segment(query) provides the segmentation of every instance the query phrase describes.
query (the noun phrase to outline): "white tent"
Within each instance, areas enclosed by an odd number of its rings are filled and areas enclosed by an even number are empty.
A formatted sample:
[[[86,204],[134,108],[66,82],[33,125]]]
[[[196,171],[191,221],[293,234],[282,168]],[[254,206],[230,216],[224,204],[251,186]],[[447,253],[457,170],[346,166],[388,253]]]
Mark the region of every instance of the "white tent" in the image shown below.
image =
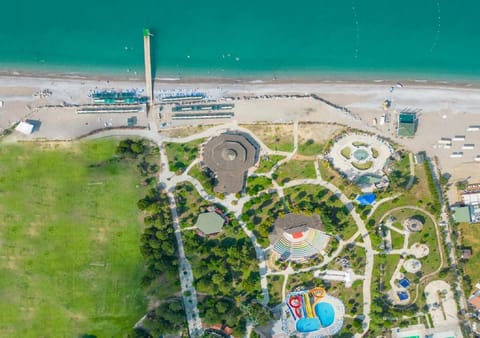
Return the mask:
[[[24,134],[28,135],[32,133],[34,128],[34,125],[23,121],[16,126],[15,130],[16,130]]]

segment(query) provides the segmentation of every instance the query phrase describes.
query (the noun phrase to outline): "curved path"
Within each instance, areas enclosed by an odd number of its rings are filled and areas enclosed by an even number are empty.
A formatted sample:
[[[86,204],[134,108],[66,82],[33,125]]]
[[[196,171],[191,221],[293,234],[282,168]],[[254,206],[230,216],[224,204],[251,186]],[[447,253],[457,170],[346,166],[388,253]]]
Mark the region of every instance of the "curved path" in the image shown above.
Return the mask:
[[[439,273],[442,268],[444,264],[444,256],[439,229],[439,227],[435,219],[435,216],[422,208],[416,206],[412,206],[406,205],[408,206],[402,206],[392,209],[385,213],[379,221],[379,223],[382,223],[384,219],[394,212],[404,209],[410,209],[419,211],[427,215],[431,219],[434,224],[436,232],[437,243],[440,256],[440,266],[434,271],[428,274],[421,277],[419,282],[422,282],[431,277]],[[415,303],[418,298],[419,294],[419,289],[420,283],[416,284],[415,298],[409,304]],[[390,252],[391,255],[395,252]]]
[[[420,280],[421,282],[429,277],[439,273],[444,263],[444,256],[443,249],[441,243],[441,239],[440,235],[439,226],[434,215],[430,213],[422,208],[415,206],[405,205],[407,206],[402,206],[394,208],[390,210],[382,216],[378,223],[382,223],[384,219],[394,212],[404,209],[410,209],[419,211],[427,215],[431,219],[434,224],[436,232],[437,242],[439,252],[440,256],[440,266],[434,271],[428,274],[423,276]]]

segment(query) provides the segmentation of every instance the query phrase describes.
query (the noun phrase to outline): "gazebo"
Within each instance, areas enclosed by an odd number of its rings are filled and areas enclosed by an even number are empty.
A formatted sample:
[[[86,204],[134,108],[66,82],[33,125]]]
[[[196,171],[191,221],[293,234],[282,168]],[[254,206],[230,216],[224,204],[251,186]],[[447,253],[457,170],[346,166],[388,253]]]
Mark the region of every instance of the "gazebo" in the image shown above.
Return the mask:
[[[222,229],[225,222],[224,218],[216,212],[207,212],[199,215],[197,221],[195,225],[201,233],[205,236],[210,236],[219,233]]]

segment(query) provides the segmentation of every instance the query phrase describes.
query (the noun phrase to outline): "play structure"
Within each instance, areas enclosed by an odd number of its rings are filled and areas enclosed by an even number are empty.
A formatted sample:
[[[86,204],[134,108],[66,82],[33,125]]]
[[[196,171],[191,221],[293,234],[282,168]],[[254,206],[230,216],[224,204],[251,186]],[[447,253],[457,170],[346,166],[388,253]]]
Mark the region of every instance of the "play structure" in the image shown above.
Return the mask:
[[[304,291],[293,292],[288,295],[286,299],[286,305],[292,318],[295,322],[295,327],[298,332],[304,333],[326,334],[330,335],[339,331],[343,324],[343,315],[345,311],[343,303],[335,297],[329,296],[323,288],[319,287]]]

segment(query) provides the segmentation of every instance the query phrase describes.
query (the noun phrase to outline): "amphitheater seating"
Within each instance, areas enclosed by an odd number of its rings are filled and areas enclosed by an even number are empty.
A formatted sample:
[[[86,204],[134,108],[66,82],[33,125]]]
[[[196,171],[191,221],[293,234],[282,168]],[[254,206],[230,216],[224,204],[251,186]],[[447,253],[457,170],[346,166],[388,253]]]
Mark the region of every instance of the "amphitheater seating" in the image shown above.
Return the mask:
[[[278,253],[281,257],[289,257],[290,255],[290,242],[285,239],[283,237],[274,243],[273,250]]]
[[[306,239],[310,244],[314,248],[319,251],[324,249],[328,242],[329,238],[329,236],[320,231],[312,229],[309,230],[313,234]]]
[[[329,236],[318,230],[314,229],[308,229],[304,236],[302,240],[292,241],[284,237],[282,237],[274,243],[273,250],[279,254],[284,259],[289,257],[293,260],[302,260],[315,255],[325,248],[329,240]]]

